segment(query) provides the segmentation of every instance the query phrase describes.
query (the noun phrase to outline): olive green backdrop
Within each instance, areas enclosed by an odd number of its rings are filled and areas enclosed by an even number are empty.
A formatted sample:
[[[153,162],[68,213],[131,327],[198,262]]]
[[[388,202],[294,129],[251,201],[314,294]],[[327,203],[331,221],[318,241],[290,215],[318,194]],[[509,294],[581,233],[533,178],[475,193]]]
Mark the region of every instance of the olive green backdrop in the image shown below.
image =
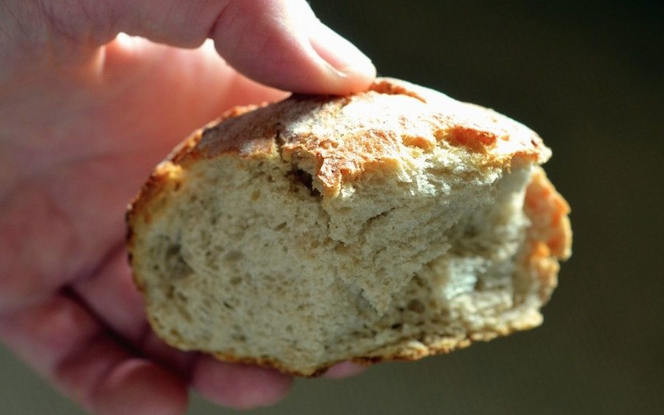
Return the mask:
[[[573,207],[572,220],[575,237],[573,258],[561,268],[560,285],[545,313],[545,324],[539,329],[416,363],[394,363],[377,366],[358,378],[343,381],[297,380],[292,394],[276,407],[255,411],[264,414],[664,414],[664,182],[664,1],[590,2],[586,1],[314,0],[312,5],[322,19],[354,41],[374,59],[380,74],[398,77],[439,89],[456,98],[492,107],[538,130],[555,154],[546,167],[551,179]],[[0,355],[0,414],[81,414],[75,406],[53,392],[1,348]],[[191,415],[231,413],[195,399]]]

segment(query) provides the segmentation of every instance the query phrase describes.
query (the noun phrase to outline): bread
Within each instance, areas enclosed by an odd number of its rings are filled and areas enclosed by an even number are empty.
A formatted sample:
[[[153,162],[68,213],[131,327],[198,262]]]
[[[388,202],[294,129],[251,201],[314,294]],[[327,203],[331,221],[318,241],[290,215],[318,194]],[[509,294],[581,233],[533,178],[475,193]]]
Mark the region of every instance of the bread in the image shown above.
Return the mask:
[[[558,261],[570,256],[571,232],[568,217],[569,208],[539,167],[551,154],[538,135],[522,125],[491,110],[457,101],[431,90],[394,79],[378,79],[368,91],[347,97],[295,95],[271,106],[236,108],[182,143],[155,170],[128,211],[128,246],[136,283],[145,296],[149,320],[156,333],[175,348],[208,352],[225,361],[255,363],[300,376],[315,376],[341,360],[370,363],[388,360],[413,360],[538,326],[543,320],[539,309],[547,302],[557,282]]]

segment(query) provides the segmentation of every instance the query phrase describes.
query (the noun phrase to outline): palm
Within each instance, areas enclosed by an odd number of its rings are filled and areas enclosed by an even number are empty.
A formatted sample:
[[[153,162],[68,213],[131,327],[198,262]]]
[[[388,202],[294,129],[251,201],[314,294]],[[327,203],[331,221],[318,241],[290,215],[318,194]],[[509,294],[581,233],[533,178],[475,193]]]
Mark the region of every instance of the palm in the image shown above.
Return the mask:
[[[155,164],[182,138],[232,105],[278,98],[283,94],[243,79],[213,54],[203,50],[185,51],[145,44],[129,46],[115,42],[106,47],[103,63],[98,54],[80,65],[64,68],[57,80],[62,87],[50,86],[47,94],[24,94],[25,101],[0,101],[0,113],[7,122],[0,137],[0,272],[0,332],[6,342],[39,370],[89,407],[117,406],[112,389],[122,389],[132,382],[145,383],[164,399],[162,406],[181,407],[184,400],[181,379],[189,378],[213,399],[243,407],[243,392],[216,383],[224,383],[230,369],[212,361],[170,349],[154,337],[145,321],[141,300],[133,286],[125,256],[123,214],[127,204]],[[267,395],[267,401],[277,399],[288,387],[288,379],[271,372],[244,368],[256,390]],[[37,91],[54,80],[36,75],[27,87]],[[39,105],[45,99],[58,101],[59,106]],[[174,373],[170,373],[140,356],[146,356]]]

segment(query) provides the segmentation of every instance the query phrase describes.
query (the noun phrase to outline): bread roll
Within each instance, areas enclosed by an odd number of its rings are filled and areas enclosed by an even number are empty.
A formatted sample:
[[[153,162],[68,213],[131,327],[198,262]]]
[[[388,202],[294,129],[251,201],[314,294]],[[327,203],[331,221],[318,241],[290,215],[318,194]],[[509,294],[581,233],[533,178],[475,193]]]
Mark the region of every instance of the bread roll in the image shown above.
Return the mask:
[[[128,211],[128,246],[136,283],[146,298],[148,316],[154,331],[174,348],[207,352],[225,361],[255,363],[300,376],[315,376],[340,361],[371,363],[387,360],[413,360],[538,326],[542,321],[541,309],[557,284],[558,261],[570,256],[571,236],[567,205],[539,167],[551,154],[538,135],[524,126],[489,109],[457,101],[435,91],[393,79],[378,79],[368,91],[347,97],[295,95],[271,106],[236,108],[185,141],[155,170]]]

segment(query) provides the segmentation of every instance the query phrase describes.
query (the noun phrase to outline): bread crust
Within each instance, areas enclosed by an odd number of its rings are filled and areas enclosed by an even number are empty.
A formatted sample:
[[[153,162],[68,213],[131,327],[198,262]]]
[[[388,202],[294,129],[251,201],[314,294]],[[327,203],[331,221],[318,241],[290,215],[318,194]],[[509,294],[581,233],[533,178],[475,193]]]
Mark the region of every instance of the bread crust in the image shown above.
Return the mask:
[[[367,92],[349,97],[313,96],[294,95],[279,103],[268,106],[237,107],[227,112],[218,120],[196,132],[176,148],[154,171],[127,211],[129,263],[141,260],[131,254],[136,251],[136,234],[159,214],[169,193],[177,191],[180,185],[179,172],[201,159],[232,157],[259,159],[278,155],[282,160],[311,165],[322,190],[323,197],[336,197],[343,183],[355,180],[362,175],[394,171],[403,148],[414,148],[426,151],[444,141],[448,145],[461,148],[474,156],[473,160],[481,166],[505,168],[524,162],[544,163],[550,156],[550,152],[538,135],[526,127],[490,110],[470,104],[460,103],[434,91],[397,80],[384,78],[376,81]],[[568,217],[569,207],[546,177],[539,167],[533,174],[526,192],[524,211],[531,222],[519,269],[535,281],[542,304],[546,303],[557,283],[558,260],[568,259],[571,252],[571,230]],[[365,365],[392,360],[417,360],[430,355],[447,353],[467,346],[476,341],[485,341],[538,326],[543,319],[537,310],[530,310],[499,331],[468,333],[462,336],[430,335],[417,340],[407,339],[379,348],[363,356],[348,357],[354,362]],[[386,96],[397,96],[400,101],[392,115],[397,133],[380,125],[379,121],[361,113],[349,114],[343,112],[350,102],[361,102],[380,107]],[[324,373],[332,364],[322,366],[305,373],[283,365],[274,360],[215,353],[220,360],[270,367],[292,375],[314,377]],[[416,134],[410,125],[415,122],[429,126],[431,135]],[[134,279],[140,290],[144,291],[143,278],[135,272]],[[174,347],[182,346],[176,338],[165,338]],[[330,133],[329,124],[338,127]]]
[[[231,156],[246,158],[266,158],[278,151],[284,160],[311,161],[326,196],[334,197],[343,182],[351,181],[368,172],[394,169],[404,147],[429,149],[437,144],[432,137],[437,141],[444,141],[453,146],[462,147],[477,155],[476,162],[484,166],[505,167],[519,159],[542,163],[549,159],[551,153],[537,134],[523,125],[489,109],[451,99],[435,91],[395,79],[380,78],[366,92],[348,97],[294,95],[285,100],[267,107],[237,107],[227,112],[218,120],[198,131],[170,155],[167,161],[174,165],[185,165],[198,159]],[[394,124],[386,128],[382,111],[390,111]],[[346,111],[350,103],[366,103],[358,109]],[[386,96],[398,96],[399,102],[395,103]],[[421,134],[423,129],[429,129],[430,135]],[[373,109],[362,112],[364,107]]]

